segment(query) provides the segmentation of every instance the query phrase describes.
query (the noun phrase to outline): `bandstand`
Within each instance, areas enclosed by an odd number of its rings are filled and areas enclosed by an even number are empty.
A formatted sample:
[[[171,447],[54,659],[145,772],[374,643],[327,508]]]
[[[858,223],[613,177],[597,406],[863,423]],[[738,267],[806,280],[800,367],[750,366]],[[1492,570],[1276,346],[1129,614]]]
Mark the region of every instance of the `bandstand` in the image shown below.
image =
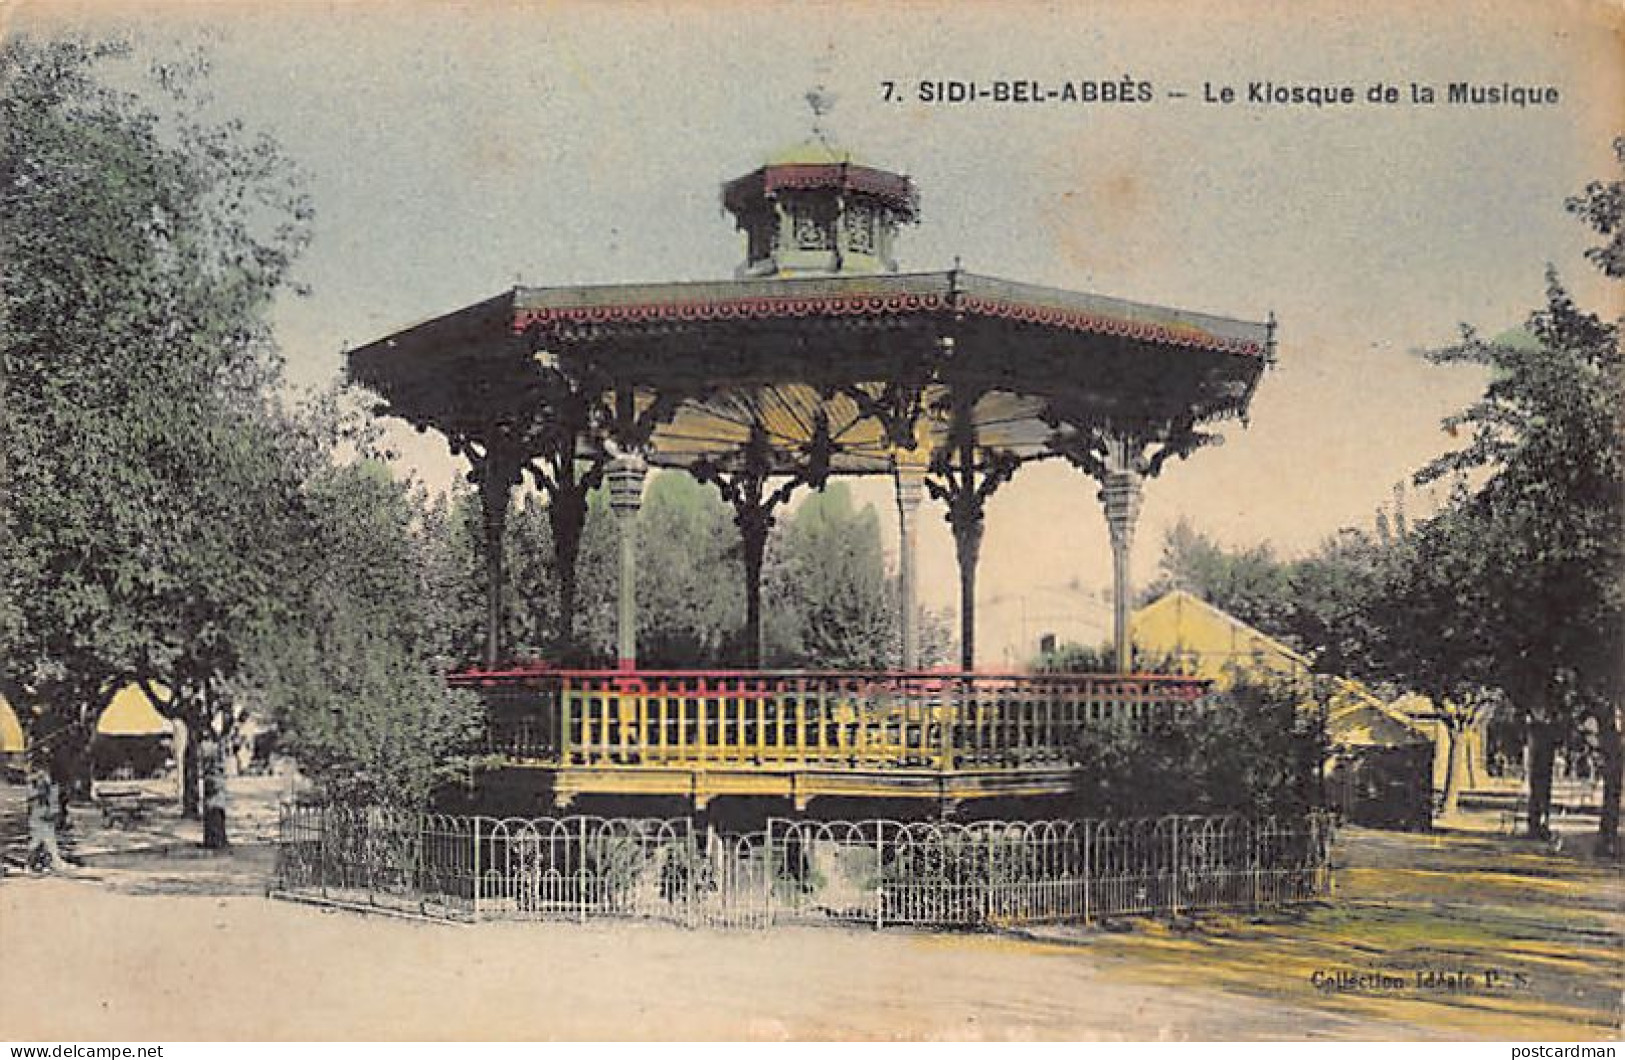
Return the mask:
[[[1063,795],[1070,783],[1069,750],[1085,725],[1136,725],[1201,696],[1201,681],[1130,673],[1129,558],[1144,481],[1216,439],[1207,426],[1243,415],[1273,351],[1273,326],[977,275],[961,270],[898,272],[899,233],[919,216],[916,189],[908,177],[859,162],[816,138],[722,187],[722,201],[744,235],[746,255],[734,278],[712,282],[515,288],[349,352],[349,375],[382,397],[381,411],[442,435],[468,462],[481,499],[489,593],[483,665],[451,680],[486,692],[492,749],[505,763],[506,782],[557,808],[585,796],[665,798],[700,809],[719,796],[785,800],[801,811],[823,799],[905,799],[942,811],[977,801]],[[1023,465],[1062,458],[1096,482],[1111,536],[1116,674],[1021,675],[976,670],[975,578],[987,502]],[[899,521],[901,659],[897,671],[878,673],[769,672],[761,669],[761,568],[774,517],[794,494],[842,475],[886,475],[894,482]],[[741,536],[749,665],[737,671],[649,671],[637,667],[635,520],[648,467],[681,469],[720,490]],[[503,526],[513,488],[528,478],[546,496],[559,576],[557,605],[567,637],[553,665],[513,664],[501,645]],[[618,666],[573,670],[568,637],[576,604],[575,567],[591,490],[605,485],[620,525]],[[914,534],[924,499],[940,504],[954,536],[960,579],[960,668],[921,673],[916,658]]]

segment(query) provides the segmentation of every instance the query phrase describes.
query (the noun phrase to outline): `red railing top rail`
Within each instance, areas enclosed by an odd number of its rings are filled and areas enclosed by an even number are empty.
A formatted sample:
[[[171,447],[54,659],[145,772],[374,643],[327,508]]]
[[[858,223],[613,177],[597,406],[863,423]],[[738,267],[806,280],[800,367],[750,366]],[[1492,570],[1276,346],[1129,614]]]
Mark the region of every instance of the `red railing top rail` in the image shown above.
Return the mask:
[[[468,669],[449,674],[448,681],[455,685],[487,686],[548,681],[597,681],[608,680],[638,682],[738,680],[771,681],[823,680],[866,681],[874,684],[940,682],[1025,681],[1033,682],[1083,680],[1111,683],[1159,684],[1190,689],[1207,687],[1211,682],[1205,678],[1151,673],[1017,672],[938,670],[884,671],[765,669],[651,669],[645,670],[557,668],[542,662],[495,669]]]

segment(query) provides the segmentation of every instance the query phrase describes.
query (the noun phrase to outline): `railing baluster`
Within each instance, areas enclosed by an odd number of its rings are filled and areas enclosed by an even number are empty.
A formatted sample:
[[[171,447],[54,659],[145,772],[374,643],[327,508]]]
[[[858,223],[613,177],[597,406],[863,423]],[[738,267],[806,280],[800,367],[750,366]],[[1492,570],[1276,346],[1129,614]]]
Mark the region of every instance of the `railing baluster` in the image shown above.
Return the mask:
[[[946,772],[971,768],[1005,771],[1052,770],[1068,761],[1081,733],[1096,726],[1139,732],[1169,713],[1195,703],[1205,685],[1196,679],[1057,674],[1044,675],[754,672],[545,670],[508,675],[453,675],[452,684],[483,689],[489,700],[491,749],[520,760],[554,762],[571,767],[662,768],[681,763],[782,772],[800,767],[830,767],[864,771],[926,768]]]
[[[675,750],[677,760],[685,762],[689,760],[688,719],[690,702],[697,704],[694,688],[682,689],[680,695],[672,701],[676,716],[675,733]]]
[[[615,732],[616,740],[615,761],[624,765],[630,762],[632,753],[631,734],[637,730],[641,708],[641,696],[637,687],[630,681],[618,687],[615,708]]]
[[[795,727],[796,749],[796,759],[798,763],[805,763],[807,747],[807,729],[810,711],[808,705],[809,691],[809,681],[804,678],[797,678],[795,703],[796,719]]]

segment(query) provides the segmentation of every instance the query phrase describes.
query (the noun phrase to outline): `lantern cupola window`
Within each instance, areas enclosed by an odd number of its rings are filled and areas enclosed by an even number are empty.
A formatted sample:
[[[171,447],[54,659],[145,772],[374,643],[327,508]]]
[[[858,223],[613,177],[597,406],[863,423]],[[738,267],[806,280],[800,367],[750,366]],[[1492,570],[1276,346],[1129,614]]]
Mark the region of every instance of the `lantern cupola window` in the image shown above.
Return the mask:
[[[917,218],[917,195],[908,177],[858,162],[849,154],[817,137],[772,157],[762,167],[723,186],[722,202],[746,236],[746,259],[736,272],[741,277],[862,274],[897,272],[896,241],[900,226]]]

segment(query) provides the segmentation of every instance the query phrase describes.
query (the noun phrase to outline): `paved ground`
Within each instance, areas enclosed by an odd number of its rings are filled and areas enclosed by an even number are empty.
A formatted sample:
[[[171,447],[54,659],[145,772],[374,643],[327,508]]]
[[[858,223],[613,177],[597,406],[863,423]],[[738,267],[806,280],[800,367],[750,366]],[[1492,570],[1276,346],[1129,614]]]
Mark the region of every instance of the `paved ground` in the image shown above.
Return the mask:
[[[84,818],[77,850],[88,861],[80,879],[7,878],[0,890],[0,1038],[44,1040],[600,1038],[1109,1038],[1146,1039],[1600,1038],[1618,1034],[1625,939],[1625,894],[1617,871],[1505,838],[1469,833],[1424,837],[1353,831],[1343,837],[1338,901],[1285,916],[1162,924],[1138,922],[1116,931],[1054,929],[1021,937],[799,928],[766,933],[689,931],[658,925],[430,924],[336,912],[260,898],[271,866],[268,807],[286,783],[267,778],[243,784],[236,849],[224,857],[195,850],[192,825],[163,814],[136,831],[105,829]],[[1326,992],[1314,987],[1314,972],[1373,971],[1405,977],[1420,969],[1496,969],[1521,987]]]

